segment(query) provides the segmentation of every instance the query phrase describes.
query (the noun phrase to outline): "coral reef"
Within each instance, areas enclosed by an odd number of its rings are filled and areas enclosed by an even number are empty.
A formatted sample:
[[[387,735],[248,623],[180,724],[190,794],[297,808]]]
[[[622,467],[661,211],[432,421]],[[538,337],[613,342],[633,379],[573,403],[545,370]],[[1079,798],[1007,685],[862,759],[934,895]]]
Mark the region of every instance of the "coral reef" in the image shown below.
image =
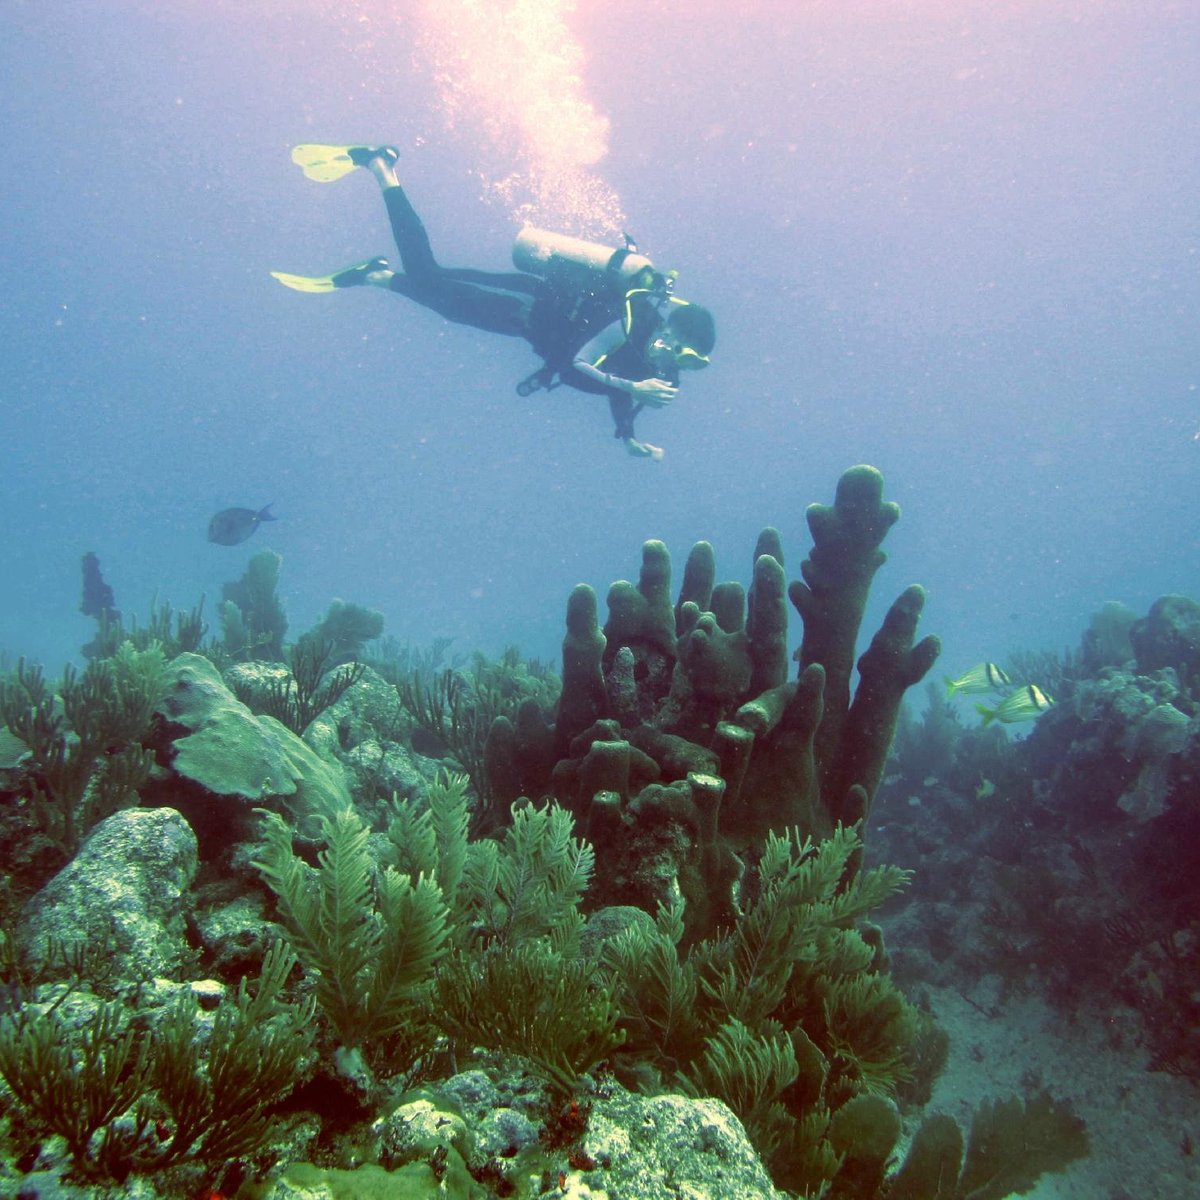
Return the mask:
[[[54,947],[83,943],[104,947],[111,968],[122,979],[144,979],[175,974],[189,959],[185,934],[187,898],[198,868],[196,839],[190,827],[174,808],[128,810],[109,817],[92,831],[78,854],[30,901],[16,930],[15,943],[24,962],[38,965],[43,975],[53,975]],[[124,864],[119,876],[112,873],[113,862]]]
[[[849,1200],[989,1194],[985,1177],[1021,1185],[1084,1151],[1078,1127],[1064,1106],[1032,1099],[983,1110],[969,1135],[935,1117],[898,1171],[893,1159],[906,1109],[925,1096],[946,1052],[935,1025],[896,989],[873,912],[908,882],[908,871],[863,864],[863,837],[906,689],[926,675],[939,649],[936,638],[916,639],[922,589],[904,590],[855,668],[856,641],[886,532],[899,516],[872,467],[844,474],[832,505],[808,509],[814,548],[789,586],[777,531],[759,536],[748,585],[718,581],[711,545],[694,546],[674,597],[667,547],[645,542],[639,582],[613,584],[602,629],[595,592],[582,584],[569,596],[561,682],[515,653],[440,670],[439,652],[350,664],[382,627],[377,615],[336,601],[320,626],[287,647],[275,554],[255,555],[242,582],[225,588],[223,643],[204,646],[198,608],[165,666],[161,647],[132,638],[94,664],[118,693],[138,655],[156,656],[158,679],[122,738],[148,769],[127,791],[146,808],[118,812],[92,830],[72,863],[25,905],[15,938],[0,934],[0,977],[12,1002],[0,1022],[0,1074],[5,1080],[0,1187],[18,1183],[31,1164],[151,1195],[332,1195],[656,1197],[681,1190],[719,1200],[799,1194]],[[108,703],[109,685],[90,687],[60,725],[54,692],[24,667],[5,683],[5,721],[28,755],[10,754],[18,779],[43,785],[56,733],[68,751]],[[1175,779],[1174,729],[1157,718],[1137,743],[1161,778]],[[789,667],[788,601],[804,621],[795,679]],[[72,813],[110,769],[94,757]],[[172,638],[170,617],[151,626]]]
[[[253,659],[279,662],[283,654],[283,642],[287,627],[286,615],[276,593],[282,558],[271,550],[263,550],[254,555],[248,562],[242,579],[223,585],[220,615],[224,638],[224,650],[235,660]]]
[[[135,1028],[120,1003],[92,1003],[90,1015],[73,1029],[50,1007],[31,1004],[0,1019],[0,1074],[15,1096],[30,1130],[57,1134],[63,1139],[76,1176],[84,1180],[123,1183],[133,1172],[152,1173],[191,1163],[213,1168],[260,1149],[272,1130],[272,1110],[294,1088],[311,1047],[311,1004],[289,1004],[279,997],[295,959],[277,947],[267,957],[253,998],[243,982],[236,995],[221,1006],[202,1040],[196,997],[183,988],[146,1033]]]
[[[856,641],[872,578],[886,559],[879,545],[900,514],[897,505],[882,500],[882,477],[873,468],[859,465],[841,476],[833,506],[811,505],[806,516],[815,544],[798,580],[785,587],[780,538],[773,528],[759,536],[748,594],[737,583],[718,583],[711,546],[700,542],[688,557],[678,598],[671,602],[671,557],[662,542],[646,542],[638,584],[615,582],[608,592],[608,620],[600,629],[595,594],[583,584],[568,599],[561,699],[553,720],[525,704],[514,723],[494,726],[488,757],[492,792],[503,800],[549,792],[576,814],[602,855],[599,900],[633,899],[651,912],[678,888],[685,898],[688,939],[713,934],[736,907],[738,890],[753,891],[753,867],[769,833],[793,827],[818,839],[865,817],[882,775],[903,692],[927,673],[939,650],[936,637],[914,642],[924,592],[911,586],[892,605],[880,630],[858,662],[860,685],[851,696]],[[798,680],[788,681],[787,598],[803,618]]]
[[[312,638],[328,647],[328,666],[335,666],[346,662],[359,660],[362,656],[365,643],[382,637],[384,625],[383,613],[335,598],[331,603],[324,617],[310,633]]]
[[[337,654],[334,642],[309,632],[287,649],[287,671],[257,664],[237,664],[225,675],[240,699],[257,713],[271,716],[297,734],[302,734],[315,718],[338,701],[363,675],[365,668],[361,663],[342,663],[336,667]]]
[[[387,867],[377,874],[367,846],[370,831],[348,807],[332,818],[321,818],[325,844],[315,873],[292,851],[290,827],[276,814],[267,814],[261,858],[256,864],[277,896],[280,918],[305,968],[316,978],[316,1000],[335,1033],[338,1070],[359,1080],[367,1075],[363,1044],[395,1034],[409,1021],[415,992],[428,981],[445,948],[448,912],[438,883],[422,874],[414,878]]]
[[[137,800],[137,792],[147,781],[153,759],[140,743],[148,734],[153,712],[163,687],[166,667],[158,646],[140,652],[127,642],[110,658],[94,659],[81,675],[68,665],[56,689],[48,688],[40,668],[20,662],[12,678],[0,681],[0,715],[8,729],[29,750],[15,788],[29,799],[30,811],[42,834],[66,857],[74,854],[87,831],[106,815]]]
[[[161,718],[152,743],[161,766],[170,770],[145,789],[148,798],[168,799],[191,820],[203,842],[215,837],[226,844],[250,835],[249,822],[254,805],[272,801],[286,806],[299,827],[351,804],[340,765],[316,754],[300,737],[270,715],[254,715],[229,689],[212,663],[200,654],[183,654],[168,664],[159,712]]]
[[[898,975],[911,983],[923,979],[973,994],[993,978],[1002,997],[1013,989],[1036,989],[1073,1017],[1098,1005],[1097,1019],[1143,1044],[1150,1067],[1200,1081],[1199,995],[1200,805],[1200,695],[1195,688],[1200,606],[1184,597],[1167,595],[1154,603],[1145,618],[1111,602],[1094,615],[1060,682],[1059,703],[1040,716],[1027,736],[1013,741],[997,730],[965,729],[935,696],[922,721],[903,725],[871,834],[873,845],[897,864],[921,864],[911,900],[889,923]]]
[[[522,711],[534,718],[533,729],[522,723],[520,737],[538,740],[546,736],[541,712],[558,697],[557,682],[541,665],[522,662],[516,648],[509,648],[497,663],[477,653],[469,666],[436,671],[421,662],[399,673],[395,683],[402,702],[413,721],[412,748],[435,758],[450,756],[469,777],[480,805],[479,825],[492,822],[497,814],[488,812],[499,802],[501,820],[508,803],[524,790],[525,781],[511,775],[514,746],[519,736],[515,723]]]
[[[107,644],[106,632],[110,626],[120,626],[121,613],[115,606],[115,596],[112,588],[103,578],[98,557],[95,553],[89,551],[83,556],[81,564],[82,576],[82,597],[79,612],[96,619],[98,631],[95,639],[82,649],[86,658],[103,657],[106,652],[116,648]]]
[[[1156,600],[1145,617],[1133,623],[1128,632],[1140,673],[1147,674],[1167,668],[1174,670],[1184,689],[1200,688],[1200,604],[1185,595],[1167,595]]]

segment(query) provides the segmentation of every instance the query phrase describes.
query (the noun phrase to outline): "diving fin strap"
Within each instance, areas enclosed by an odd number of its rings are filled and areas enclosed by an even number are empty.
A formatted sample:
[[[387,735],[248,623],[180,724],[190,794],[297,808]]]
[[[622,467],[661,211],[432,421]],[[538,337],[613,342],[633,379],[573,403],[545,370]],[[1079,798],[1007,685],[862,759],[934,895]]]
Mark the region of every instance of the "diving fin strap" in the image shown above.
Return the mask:
[[[516,384],[515,390],[520,397],[525,398],[540,390],[552,391],[563,383],[557,376],[557,369],[548,365],[544,365]]]

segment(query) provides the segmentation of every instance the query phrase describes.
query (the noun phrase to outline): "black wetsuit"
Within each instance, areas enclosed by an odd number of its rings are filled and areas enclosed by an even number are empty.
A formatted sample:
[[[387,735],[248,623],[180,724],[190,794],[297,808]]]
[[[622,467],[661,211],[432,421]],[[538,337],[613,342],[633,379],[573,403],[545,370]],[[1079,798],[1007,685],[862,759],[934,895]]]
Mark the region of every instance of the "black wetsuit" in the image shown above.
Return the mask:
[[[607,396],[618,439],[633,438],[633,422],[642,407],[626,392],[585,377],[570,365],[591,346],[613,341],[613,325],[620,328],[619,344],[603,357],[603,370],[617,378],[634,381],[663,376],[647,360],[646,349],[665,322],[655,303],[635,302],[631,329],[626,334],[621,321],[610,322],[611,313],[620,305],[621,297],[593,297],[591,308],[572,320],[563,316],[564,297],[547,281],[525,272],[489,272],[466,268],[446,268],[436,262],[425,227],[400,186],[392,186],[382,191],[403,270],[391,276],[390,289],[458,324],[525,339],[566,384],[578,390]],[[608,327],[588,342],[598,324]]]
[[[541,282],[537,277],[521,272],[502,273],[443,267],[435,260],[426,229],[400,186],[384,188],[383,195],[403,269],[392,277],[389,289],[408,297],[453,322],[500,334],[527,338],[533,298]]]

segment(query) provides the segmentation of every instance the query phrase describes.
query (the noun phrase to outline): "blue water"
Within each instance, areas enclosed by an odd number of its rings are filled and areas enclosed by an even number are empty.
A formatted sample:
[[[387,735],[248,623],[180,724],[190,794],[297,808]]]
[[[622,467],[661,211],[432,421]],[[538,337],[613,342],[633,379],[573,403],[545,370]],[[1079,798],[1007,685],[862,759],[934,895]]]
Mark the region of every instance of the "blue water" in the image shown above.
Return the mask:
[[[221,585],[268,545],[284,557],[281,590],[295,636],[338,597],[379,609],[402,642],[454,636],[456,648],[555,655],[570,586],[635,576],[644,538],[665,539],[679,571],[694,539],[713,541],[721,575],[746,580],[758,528],[780,526],[793,579],[808,545],[804,506],[831,499],[838,474],[858,461],[878,465],[905,515],[889,539],[871,618],[910,581],[929,588],[922,630],[943,635],[947,671],[1018,648],[1074,646],[1091,612],[1112,598],[1143,611],[1162,592],[1199,593],[1196,478],[1200,463],[1200,5],[1149,0],[947,0],[543,5],[542,26],[562,24],[563,64],[536,41],[516,76],[493,35],[474,39],[464,3],[8,2],[1,18],[4,291],[0,299],[3,572],[0,649],[60,667],[94,631],[79,611],[79,557],[95,550],[123,611],[144,618],[153,600],[216,608]],[[717,314],[718,350],[668,411],[642,415],[638,435],[667,449],[662,464],[629,459],[612,436],[604,401],[565,390],[518,399],[512,385],[537,364],[524,344],[462,329],[376,288],[305,297],[276,285],[270,269],[315,274],[393,249],[376,187],[364,171],[322,187],[288,161],[294,142],[389,141],[401,148],[401,176],[445,263],[503,269],[536,172],[561,161],[578,117],[555,103],[560,93],[609,124],[584,171],[657,264],[680,269],[679,291]],[[271,503],[282,519],[234,549],[206,543],[207,520],[218,508]],[[444,64],[458,51],[446,15],[472,54],[499,53],[468,90]],[[578,206],[543,202],[539,221],[580,224]]]

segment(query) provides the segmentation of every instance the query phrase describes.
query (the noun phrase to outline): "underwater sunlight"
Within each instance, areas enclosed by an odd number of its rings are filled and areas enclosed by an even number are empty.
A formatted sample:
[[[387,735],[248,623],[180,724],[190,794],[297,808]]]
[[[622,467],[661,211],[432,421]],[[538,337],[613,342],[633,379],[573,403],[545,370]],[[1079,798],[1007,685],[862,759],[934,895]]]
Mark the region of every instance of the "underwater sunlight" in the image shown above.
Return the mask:
[[[584,53],[568,22],[574,0],[505,0],[501,3],[472,0],[427,0],[420,6],[421,46],[431,65],[447,126],[452,129],[464,122],[486,134],[490,161],[475,168],[488,192],[504,202],[514,220],[591,237],[610,237],[622,230],[625,220],[619,198],[595,170],[609,152],[609,121],[595,109],[587,94]]]

